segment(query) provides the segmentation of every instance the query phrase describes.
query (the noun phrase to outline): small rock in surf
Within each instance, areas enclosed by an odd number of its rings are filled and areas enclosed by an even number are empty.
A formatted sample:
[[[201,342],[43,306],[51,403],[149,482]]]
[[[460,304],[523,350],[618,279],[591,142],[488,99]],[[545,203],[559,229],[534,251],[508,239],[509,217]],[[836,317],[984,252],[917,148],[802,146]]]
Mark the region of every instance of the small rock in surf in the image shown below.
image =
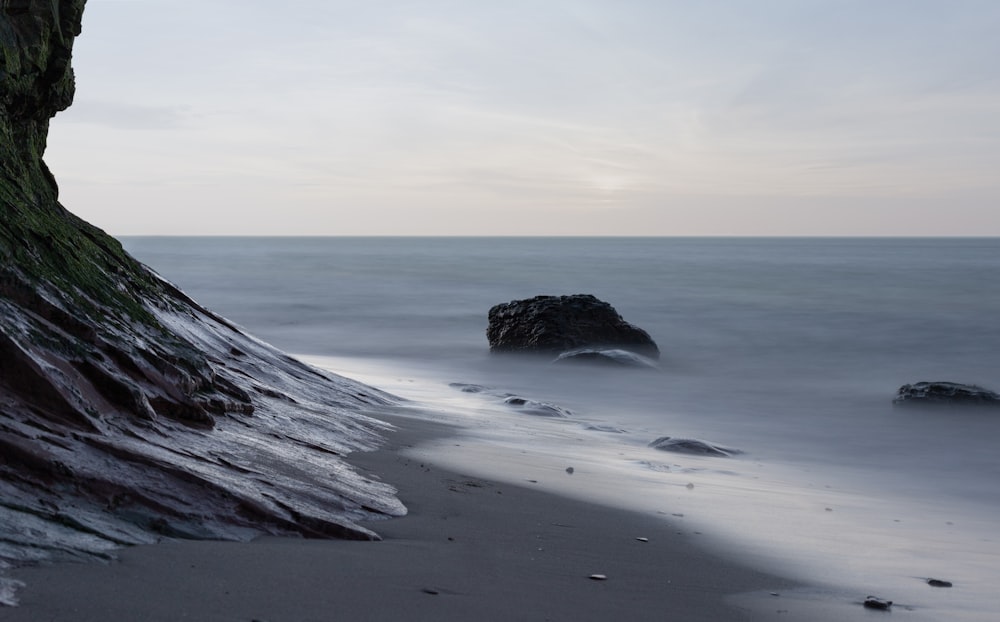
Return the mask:
[[[605,433],[621,434],[626,432],[624,429],[609,425],[597,424],[586,425],[584,429],[588,431],[604,432]]]
[[[535,416],[561,418],[571,416],[572,413],[568,410],[555,405],[532,400],[518,396],[509,396],[504,399],[504,403],[511,406],[517,407],[519,411]]]
[[[867,596],[862,605],[867,608],[881,610],[889,610],[894,602],[890,600],[887,600],[872,596]]]
[[[480,385],[464,383],[459,383],[455,382],[449,384],[450,387],[455,388],[463,392],[468,393],[480,393],[486,390],[486,388]]]
[[[893,405],[923,405],[1000,406],[1000,394],[980,386],[948,382],[920,382],[913,384],[907,384],[900,387],[893,401]]]
[[[621,349],[604,349],[587,348],[573,350],[560,354],[552,363],[557,364],[587,364],[648,369],[657,369],[657,364],[653,360],[633,352]]]
[[[721,457],[730,457],[742,453],[740,450],[719,445],[696,439],[675,438],[673,437],[665,436],[657,439],[650,443],[649,446],[659,450],[698,455]]]

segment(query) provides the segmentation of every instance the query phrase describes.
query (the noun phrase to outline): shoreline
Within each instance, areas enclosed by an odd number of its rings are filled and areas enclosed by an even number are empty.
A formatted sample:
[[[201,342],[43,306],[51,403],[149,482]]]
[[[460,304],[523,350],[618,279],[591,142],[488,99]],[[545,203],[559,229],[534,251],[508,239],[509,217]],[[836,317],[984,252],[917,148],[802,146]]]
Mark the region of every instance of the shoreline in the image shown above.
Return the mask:
[[[573,500],[522,486],[498,483],[439,468],[402,455],[402,450],[451,433],[446,425],[386,415],[396,429],[378,451],[352,454],[349,460],[360,472],[395,486],[409,511],[408,516],[364,523],[382,535],[380,543],[265,537],[246,543],[210,541],[172,541],[120,550],[118,561],[106,565],[65,563],[15,569],[10,576],[27,584],[18,593],[20,606],[0,608],[0,621],[44,620],[83,622],[113,619],[232,621],[328,620],[335,619],[397,620],[402,616],[417,620],[522,619],[553,620],[662,619],[664,615],[681,620],[766,620],[774,617],[735,606],[732,597],[750,592],[796,588],[795,583],[705,552],[693,538],[662,518]],[[590,575],[605,575],[607,580],[592,580]]]

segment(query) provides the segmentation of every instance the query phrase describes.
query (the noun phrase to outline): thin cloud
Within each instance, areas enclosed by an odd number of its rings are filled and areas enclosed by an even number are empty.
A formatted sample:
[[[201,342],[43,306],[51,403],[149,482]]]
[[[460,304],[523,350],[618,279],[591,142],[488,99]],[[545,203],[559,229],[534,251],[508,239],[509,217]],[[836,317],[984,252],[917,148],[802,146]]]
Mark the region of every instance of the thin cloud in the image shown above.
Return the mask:
[[[262,229],[272,200],[280,226],[305,232],[340,231],[364,209],[376,229],[410,208],[406,222],[430,233],[436,224],[419,216],[460,208],[468,216],[438,225],[452,234],[492,230],[500,210],[531,205],[538,222],[573,222],[575,232],[633,228],[650,234],[675,232],[681,214],[688,231],[712,232],[712,226],[781,232],[801,226],[790,206],[750,222],[739,211],[783,197],[827,226],[848,227],[818,214],[856,200],[882,216],[856,221],[859,234],[872,223],[904,222],[905,198],[940,202],[942,214],[966,210],[970,231],[1000,231],[1000,215],[987,218],[977,205],[999,200],[1000,106],[1000,4],[992,0],[704,0],[612,0],[465,2],[447,0],[296,1],[284,4],[254,0],[152,0],[141,2],[91,0],[74,59],[80,89],[76,105],[56,118],[66,132],[52,132],[49,148],[68,205],[86,218],[88,208],[107,210],[107,228],[133,217],[134,196],[89,193],[72,202],[76,180],[102,180],[195,179],[218,188],[216,196],[165,183],[170,217],[196,231],[210,220],[227,226],[227,218],[206,216],[242,202],[256,204]],[[644,213],[642,222],[599,220],[594,214],[609,206]],[[148,210],[131,230],[163,226]],[[713,206],[711,212],[678,209],[679,204]],[[285,217],[298,201],[304,204],[293,221]],[[579,221],[564,216],[579,207]]]

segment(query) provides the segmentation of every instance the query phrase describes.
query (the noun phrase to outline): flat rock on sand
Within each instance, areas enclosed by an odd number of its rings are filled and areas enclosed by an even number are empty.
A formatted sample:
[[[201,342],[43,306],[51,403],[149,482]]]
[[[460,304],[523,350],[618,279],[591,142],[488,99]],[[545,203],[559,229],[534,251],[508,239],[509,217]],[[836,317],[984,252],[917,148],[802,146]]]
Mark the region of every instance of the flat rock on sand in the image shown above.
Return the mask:
[[[730,606],[725,596],[739,592],[790,587],[789,582],[714,557],[697,547],[694,535],[678,534],[675,526],[660,518],[579,502],[530,489],[468,477],[413,460],[391,449],[352,456],[352,462],[397,486],[411,514],[403,518],[367,524],[385,537],[382,542],[363,542],[265,538],[251,543],[171,542],[125,550],[117,564],[69,564],[19,570],[15,576],[28,584],[20,593],[21,607],[0,609],[0,620],[15,622],[42,620],[82,622],[116,620],[173,621],[386,620],[662,620],[666,611],[672,620],[760,620]],[[390,441],[397,450],[446,431],[437,426],[402,418],[393,422],[402,427]],[[614,580],[594,581],[589,577],[599,574]],[[639,533],[649,542],[635,541]]]

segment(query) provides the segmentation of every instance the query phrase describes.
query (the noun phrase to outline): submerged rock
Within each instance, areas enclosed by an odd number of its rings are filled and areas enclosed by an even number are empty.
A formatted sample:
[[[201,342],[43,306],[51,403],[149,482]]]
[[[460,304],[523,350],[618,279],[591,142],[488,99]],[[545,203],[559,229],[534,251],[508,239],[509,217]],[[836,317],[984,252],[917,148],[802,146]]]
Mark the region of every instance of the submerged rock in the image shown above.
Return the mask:
[[[570,410],[554,404],[539,401],[475,384],[453,382],[448,385],[464,393],[478,394],[515,409],[519,412],[530,415],[542,417],[564,418],[574,416]]]
[[[537,401],[518,396],[511,395],[504,399],[504,403],[508,405],[516,408],[521,412],[535,416],[561,418],[569,417],[573,414],[566,409],[556,405]]]
[[[988,389],[979,386],[949,382],[917,382],[919,383],[902,385],[892,403],[899,405],[965,405],[988,406],[1000,406],[1000,395]]]
[[[372,539],[378,537],[356,521],[406,513],[391,487],[361,477],[341,459],[347,452],[375,448],[385,425],[359,413],[392,399],[360,384],[313,369],[256,340],[198,304],[127,254],[116,240],[71,214],[58,201],[57,184],[42,160],[51,117],[71,104],[75,84],[70,62],[73,38],[80,33],[84,0],[22,1],[0,6],[0,558],[21,563],[56,556],[103,557],[120,545],[153,542],[163,537],[246,539],[263,533]]]
[[[589,424],[584,427],[585,430],[599,432],[617,434],[622,434],[627,431],[623,429],[615,426],[603,424]]]
[[[704,441],[695,439],[677,438],[666,436],[657,439],[650,443],[649,446],[659,450],[680,453],[721,457],[730,457],[743,452],[733,448],[725,447]]]
[[[584,348],[619,348],[654,359],[659,359],[659,349],[647,332],[625,321],[610,304],[587,294],[558,296],[540,296],[496,305],[489,310],[487,334],[491,352],[527,352],[557,354]]]
[[[462,392],[467,393],[481,393],[488,390],[487,388],[481,385],[474,384],[453,382],[448,384],[453,388],[455,388]]]
[[[556,364],[590,364],[649,369],[657,369],[657,364],[653,360],[633,352],[621,349],[600,349],[584,348],[562,353],[552,362]]]
[[[867,596],[862,605],[866,608],[880,610],[888,610],[892,607],[893,601],[880,598],[873,596]]]

